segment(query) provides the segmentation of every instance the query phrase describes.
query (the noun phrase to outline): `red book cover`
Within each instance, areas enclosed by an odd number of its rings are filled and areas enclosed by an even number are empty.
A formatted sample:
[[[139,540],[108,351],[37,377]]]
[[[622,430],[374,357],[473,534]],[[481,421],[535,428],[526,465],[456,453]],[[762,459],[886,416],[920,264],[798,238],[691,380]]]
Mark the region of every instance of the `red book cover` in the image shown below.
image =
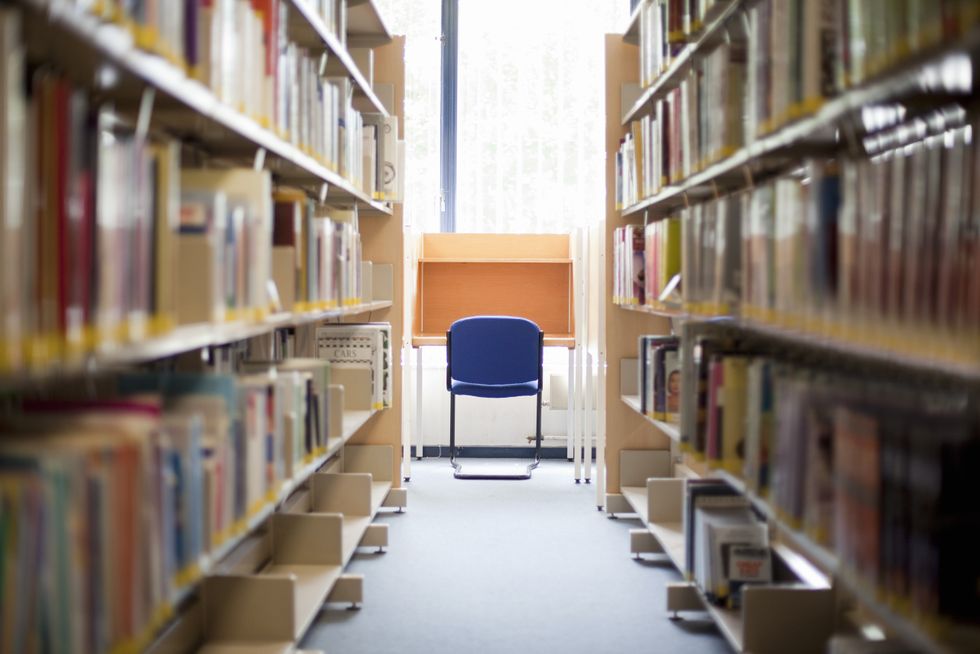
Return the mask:
[[[715,460],[720,459],[721,455],[720,447],[722,438],[722,421],[723,407],[721,403],[722,391],[724,381],[723,372],[723,359],[719,357],[712,357],[709,364],[708,391],[707,458]]]
[[[645,240],[645,249],[646,253],[644,278],[645,296],[647,304],[654,302],[657,294],[654,288],[655,280],[655,259],[656,255],[655,238],[655,227],[657,223],[648,223],[645,228],[644,232]]]
[[[632,256],[632,280],[630,292],[633,301],[641,305],[645,303],[644,288],[644,238],[643,229],[640,225],[629,226],[631,245],[630,255]]]
[[[67,191],[68,178],[69,148],[69,123],[68,116],[70,88],[66,80],[60,78],[56,83],[54,94],[54,195],[55,203],[53,208],[55,220],[56,237],[55,256],[56,266],[57,331],[64,336],[66,329],[66,316],[68,304],[68,294],[70,261],[68,249],[69,238],[68,211],[69,195]]]
[[[302,210],[296,202],[289,201],[287,202],[276,202],[274,206],[273,245],[282,246],[297,246],[297,228],[299,221],[298,213]]]

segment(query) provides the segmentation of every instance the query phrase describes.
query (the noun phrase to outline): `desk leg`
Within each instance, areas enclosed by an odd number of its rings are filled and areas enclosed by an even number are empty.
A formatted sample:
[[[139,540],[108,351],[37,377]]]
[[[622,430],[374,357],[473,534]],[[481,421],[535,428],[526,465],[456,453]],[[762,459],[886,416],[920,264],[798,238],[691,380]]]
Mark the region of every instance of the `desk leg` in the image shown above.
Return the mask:
[[[568,364],[566,382],[566,436],[567,458],[570,462],[573,457],[573,426],[574,420],[573,405],[574,361],[574,348],[567,348]]]
[[[573,430],[574,438],[573,448],[574,450],[574,472],[575,482],[580,483],[582,476],[582,438],[583,426],[580,413],[583,398],[582,395],[583,383],[582,348],[576,346],[575,353],[575,390],[574,395],[575,399],[573,412],[574,418]]]
[[[594,422],[592,418],[593,396],[594,391],[592,357],[591,353],[586,352],[585,357],[585,397],[583,403],[583,418],[582,422],[583,438],[583,453],[585,472],[584,472],[586,483],[590,483],[592,475],[592,442],[593,426]]]
[[[423,457],[423,399],[424,395],[423,378],[423,361],[422,348],[421,346],[416,349],[416,417],[415,424],[416,446],[416,459],[420,461]]]

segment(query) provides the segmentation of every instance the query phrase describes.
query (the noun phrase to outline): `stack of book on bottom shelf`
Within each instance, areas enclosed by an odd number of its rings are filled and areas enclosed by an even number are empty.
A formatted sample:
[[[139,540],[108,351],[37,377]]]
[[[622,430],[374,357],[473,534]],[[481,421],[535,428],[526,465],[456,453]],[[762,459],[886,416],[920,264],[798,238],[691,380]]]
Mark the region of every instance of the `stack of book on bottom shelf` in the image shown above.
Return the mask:
[[[368,523],[388,494],[394,474],[392,446],[344,447],[374,411],[344,412],[341,404],[330,401],[330,362],[313,359],[293,359],[272,364],[248,363],[241,375],[200,372],[165,373],[133,372],[94,382],[80,399],[76,390],[66,390],[59,399],[16,398],[0,429],[0,568],[10,572],[0,577],[0,593],[4,606],[17,607],[4,634],[16,651],[27,651],[31,642],[50,642],[64,651],[107,651],[119,648],[143,649],[197,588],[200,578],[219,569],[222,559],[238,547],[329,460],[340,457],[353,490],[315,474],[316,510],[337,513],[338,545],[329,565],[342,567],[369,528]],[[290,549],[292,523],[282,523],[276,543],[283,562],[295,561]],[[326,561],[322,534],[316,531],[316,563]],[[385,534],[374,534],[367,544],[384,543]],[[284,520],[274,514],[274,526]]]
[[[621,492],[630,509],[639,515],[646,529],[631,532],[631,551],[636,555],[646,552],[665,554],[689,581],[667,586],[667,607],[669,611],[707,611],[736,651],[767,652],[797,651],[823,653],[835,623],[833,591],[825,578],[804,560],[782,546],[770,547],[768,528],[749,507],[748,501],[723,481],[714,479],[692,480],[672,477],[669,450],[622,450],[620,465]]]

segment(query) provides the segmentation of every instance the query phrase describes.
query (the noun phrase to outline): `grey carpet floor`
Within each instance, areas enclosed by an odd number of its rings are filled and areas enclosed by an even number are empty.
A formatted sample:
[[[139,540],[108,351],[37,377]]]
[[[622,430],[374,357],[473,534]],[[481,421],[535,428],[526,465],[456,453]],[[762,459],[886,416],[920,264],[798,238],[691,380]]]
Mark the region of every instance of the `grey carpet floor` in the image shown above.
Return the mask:
[[[334,605],[320,614],[303,643],[304,648],[321,649],[328,654],[419,653],[549,653],[574,654],[590,652],[722,653],[731,651],[707,618],[694,613],[675,623],[666,618],[664,584],[680,577],[668,563],[655,561],[653,556],[637,562],[629,556],[628,531],[640,524],[635,520],[611,519],[596,509],[594,486],[573,483],[571,463],[544,461],[529,481],[488,481],[454,480],[446,459],[413,463],[408,510],[404,514],[384,513],[377,519],[390,525],[390,547],[385,554],[358,553],[347,571],[365,575],[365,600],[362,609],[350,612]]]

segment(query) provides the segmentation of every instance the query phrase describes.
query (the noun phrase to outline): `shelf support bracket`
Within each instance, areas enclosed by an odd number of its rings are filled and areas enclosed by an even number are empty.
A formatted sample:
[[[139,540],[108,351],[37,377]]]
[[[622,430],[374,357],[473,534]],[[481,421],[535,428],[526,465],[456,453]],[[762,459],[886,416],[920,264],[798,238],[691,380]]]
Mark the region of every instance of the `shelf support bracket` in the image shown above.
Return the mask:
[[[327,198],[329,187],[327,183],[323,182],[321,185],[319,192],[319,201],[321,204],[325,203]]]
[[[253,162],[253,169],[256,171],[261,171],[264,169],[266,156],[267,153],[265,147],[259,147],[256,151]]]
[[[754,181],[752,173],[748,165],[747,165],[743,165],[742,169],[745,180],[746,186],[748,190],[754,190]]]
[[[151,120],[156,90],[152,87],[148,86],[144,88],[141,96],[135,133],[137,141],[142,142],[146,141]]]

